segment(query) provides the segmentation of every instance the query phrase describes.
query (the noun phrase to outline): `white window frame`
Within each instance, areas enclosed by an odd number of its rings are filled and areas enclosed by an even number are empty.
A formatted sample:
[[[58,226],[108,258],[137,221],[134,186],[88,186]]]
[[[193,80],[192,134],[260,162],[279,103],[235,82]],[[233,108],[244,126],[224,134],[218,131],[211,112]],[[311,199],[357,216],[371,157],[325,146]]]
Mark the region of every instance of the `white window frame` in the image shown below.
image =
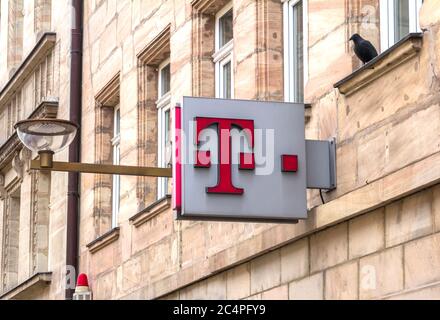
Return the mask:
[[[166,128],[165,119],[166,121],[165,113],[170,112],[169,116],[171,116],[171,93],[170,91],[166,93],[162,92],[162,70],[170,64],[170,60],[166,59],[159,65],[158,72],[158,99],[156,102],[158,113],[158,167],[166,168],[168,165],[166,156],[167,152],[166,148],[167,148],[165,139],[166,137]],[[157,199],[160,199],[166,196],[168,192],[168,178],[158,177]],[[170,135],[171,133],[171,127],[170,129]]]
[[[121,137],[120,133],[121,127],[121,120],[120,105],[116,105],[114,109],[113,122],[113,129],[114,135],[111,141],[113,153],[113,165],[120,165],[120,143]],[[112,188],[112,228],[116,228],[118,225],[118,220],[120,209],[120,175],[113,175]],[[118,122],[119,124],[119,128],[117,128]],[[120,132],[116,133],[118,129]]]
[[[227,43],[220,47],[220,20],[227,12],[233,8],[232,1],[226,5],[216,14],[215,21],[215,52],[212,57],[215,65],[215,94],[216,98],[225,98],[223,95],[224,90],[223,85],[223,81],[224,77],[223,72],[223,66],[230,62],[231,64],[231,99],[235,98],[234,97],[234,71],[233,48],[233,38]]]
[[[293,22],[294,7],[301,1],[303,6],[303,61],[304,83],[304,89],[307,83],[309,70],[308,65],[308,0],[291,0],[289,1],[283,1],[283,22],[284,44],[284,98],[286,102],[298,102],[302,103],[305,101],[294,101],[298,93],[296,89],[295,59],[294,40],[294,20]]]
[[[380,26],[381,48],[381,52],[384,52],[395,44],[395,31],[394,0],[380,0]],[[423,3],[423,0],[409,0],[409,33],[418,32],[422,32],[420,27],[419,14],[421,7]]]

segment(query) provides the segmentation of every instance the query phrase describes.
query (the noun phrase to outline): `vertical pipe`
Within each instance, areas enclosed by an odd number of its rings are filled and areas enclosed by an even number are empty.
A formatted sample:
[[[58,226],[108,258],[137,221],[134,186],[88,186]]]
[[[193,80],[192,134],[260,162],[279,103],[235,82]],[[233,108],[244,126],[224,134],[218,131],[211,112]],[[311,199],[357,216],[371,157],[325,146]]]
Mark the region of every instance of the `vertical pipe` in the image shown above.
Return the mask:
[[[82,70],[83,12],[83,0],[72,0],[72,12],[73,16],[72,21],[70,60],[70,121],[81,125],[81,110],[82,88]],[[79,207],[79,173],[68,173],[68,193],[66,237],[66,266],[73,267],[76,273],[78,272],[78,255]],[[80,142],[81,134],[80,129],[75,139],[69,148],[69,162],[80,162]],[[66,286],[65,295],[66,300],[72,300],[74,289]]]

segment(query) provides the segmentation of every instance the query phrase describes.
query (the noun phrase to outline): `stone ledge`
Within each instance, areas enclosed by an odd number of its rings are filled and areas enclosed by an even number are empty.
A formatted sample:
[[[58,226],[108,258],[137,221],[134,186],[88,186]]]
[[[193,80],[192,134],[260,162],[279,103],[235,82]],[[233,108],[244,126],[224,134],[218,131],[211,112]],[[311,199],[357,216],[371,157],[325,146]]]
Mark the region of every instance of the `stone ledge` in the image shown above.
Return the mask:
[[[411,33],[387,50],[345,78],[335,84],[334,87],[339,89],[339,92],[347,96],[351,95],[387,73],[391,71],[403,63],[414,57],[422,49],[423,33]]]
[[[13,288],[7,291],[0,294],[0,300],[21,299],[28,299],[28,296],[31,291],[48,286],[52,280],[52,272],[46,272],[44,273],[38,273],[32,276],[28,279],[19,284]]]
[[[10,97],[21,87],[29,75],[33,72],[35,65],[37,65],[39,60],[44,58],[51,49],[55,46],[56,42],[56,33],[44,33],[41,37],[37,42],[35,46],[18,68],[10,79],[0,91],[0,106],[5,104]]]
[[[166,195],[166,196],[158,200],[150,205],[146,208],[129,219],[130,222],[137,228],[139,227],[159,214],[167,210],[171,207],[171,195]]]
[[[90,252],[91,253],[93,254],[99,251],[103,248],[118,240],[120,235],[120,228],[116,227],[94,240],[88,244],[86,246]]]

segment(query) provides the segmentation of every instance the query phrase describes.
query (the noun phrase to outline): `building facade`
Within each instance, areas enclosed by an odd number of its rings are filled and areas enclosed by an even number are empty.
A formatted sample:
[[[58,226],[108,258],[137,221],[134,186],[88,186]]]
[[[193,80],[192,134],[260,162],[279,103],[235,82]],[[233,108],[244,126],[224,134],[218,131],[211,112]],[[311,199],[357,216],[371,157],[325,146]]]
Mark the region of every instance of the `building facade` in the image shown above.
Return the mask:
[[[96,0],[84,1],[82,85],[81,162],[168,167],[172,133],[172,109],[186,96],[298,102],[306,104],[306,138],[324,140],[337,139],[337,189],[330,192],[308,191],[309,219],[294,224],[175,221],[171,206],[172,183],[170,179],[82,174],[78,188],[80,196],[78,266],[69,266],[66,259],[67,174],[28,171],[29,160],[37,156],[20,147],[13,129],[16,120],[35,117],[69,118],[69,58],[72,10],[69,1],[1,0],[0,55],[0,161],[1,299],[65,299],[65,274],[87,273],[94,299],[394,299],[419,298],[440,299],[440,62],[440,4],[438,0],[284,0],[198,0],[160,1]],[[355,55],[348,39],[356,32],[371,41],[381,55],[364,66]],[[56,157],[60,160],[68,160],[67,150]]]
[[[64,298],[64,287],[57,284],[63,283],[66,266],[66,213],[67,175],[55,173],[29,171],[29,160],[37,156],[21,146],[13,125],[19,120],[31,118],[69,118],[69,86],[70,72],[69,61],[72,7],[68,1],[34,0],[0,0],[0,7],[0,181],[0,231],[1,269],[0,295],[2,299],[17,298]],[[55,157],[66,162],[68,158],[68,151],[64,151]]]

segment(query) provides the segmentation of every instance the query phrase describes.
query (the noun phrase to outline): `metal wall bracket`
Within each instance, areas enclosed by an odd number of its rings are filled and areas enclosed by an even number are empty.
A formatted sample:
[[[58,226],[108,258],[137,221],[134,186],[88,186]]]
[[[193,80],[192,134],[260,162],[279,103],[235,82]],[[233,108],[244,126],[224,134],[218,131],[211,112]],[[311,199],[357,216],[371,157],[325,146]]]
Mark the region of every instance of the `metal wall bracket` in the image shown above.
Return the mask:
[[[306,157],[307,179],[307,188],[312,189],[317,189],[332,190],[336,188],[336,140],[333,139],[328,141],[310,140],[306,140]]]

